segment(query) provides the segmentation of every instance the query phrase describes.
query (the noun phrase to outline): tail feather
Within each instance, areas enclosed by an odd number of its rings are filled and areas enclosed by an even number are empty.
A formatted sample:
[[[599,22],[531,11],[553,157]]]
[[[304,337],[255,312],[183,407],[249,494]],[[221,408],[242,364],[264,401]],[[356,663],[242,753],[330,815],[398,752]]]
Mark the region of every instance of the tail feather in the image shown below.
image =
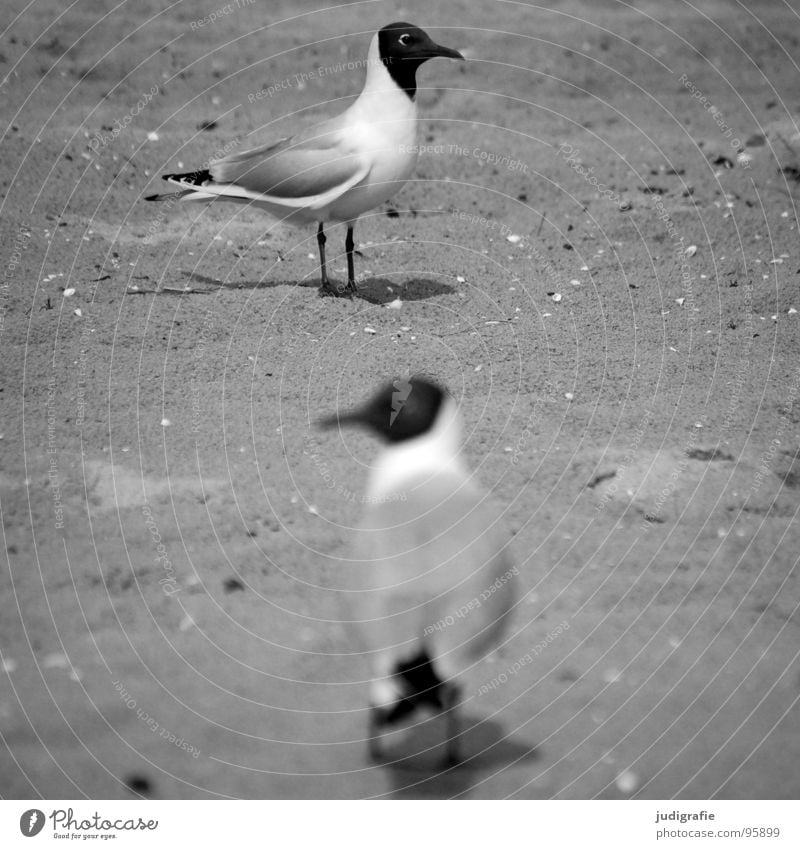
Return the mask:
[[[162,175],[163,179],[175,185],[188,187],[179,192],[165,193],[151,195],[143,198],[147,201],[181,200],[186,199],[202,201],[215,199],[217,194],[209,194],[198,191],[207,183],[213,183],[213,179],[208,169],[202,169],[192,172]]]
[[[144,197],[144,201],[164,201],[172,199],[177,200],[181,200],[190,195],[195,195],[198,193],[191,189],[182,191],[169,193],[155,194]]]

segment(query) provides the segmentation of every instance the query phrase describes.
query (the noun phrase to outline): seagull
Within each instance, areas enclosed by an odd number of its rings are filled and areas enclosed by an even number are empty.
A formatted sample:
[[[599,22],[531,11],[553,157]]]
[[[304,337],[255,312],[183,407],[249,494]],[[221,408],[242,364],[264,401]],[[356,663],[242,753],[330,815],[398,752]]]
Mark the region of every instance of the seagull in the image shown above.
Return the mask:
[[[366,82],[358,99],[341,115],[314,125],[300,134],[241,152],[235,152],[191,172],[162,176],[182,191],[148,196],[145,201],[175,200],[197,202],[229,201],[253,205],[284,221],[299,224],[316,222],[321,274],[321,294],[350,296],[357,291],[354,269],[354,226],[360,215],[391,198],[412,175],[419,151],[417,136],[416,72],[420,65],[433,57],[464,58],[458,51],[436,44],[425,32],[412,24],[396,21],[375,33],[368,52]],[[334,287],[327,276],[324,223],[346,223],[347,286]]]
[[[369,753],[373,760],[383,760],[382,734],[426,708],[445,715],[446,727],[445,765],[454,766],[461,761],[459,709],[464,673],[499,643],[516,597],[515,577],[520,574],[512,559],[497,510],[474,479],[460,455],[461,423],[456,401],[429,377],[419,375],[385,384],[360,408],[321,419],[319,425],[326,428],[354,425],[366,427],[386,443],[372,469],[364,499],[366,506],[352,559],[342,563],[348,617],[360,632],[362,647],[371,659],[372,679],[370,690]]]

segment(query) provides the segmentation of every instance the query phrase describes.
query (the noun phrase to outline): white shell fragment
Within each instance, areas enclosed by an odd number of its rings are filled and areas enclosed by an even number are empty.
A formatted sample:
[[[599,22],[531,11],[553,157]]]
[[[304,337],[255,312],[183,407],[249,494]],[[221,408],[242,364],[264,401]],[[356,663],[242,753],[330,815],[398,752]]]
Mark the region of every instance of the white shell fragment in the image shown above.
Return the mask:
[[[639,782],[638,778],[635,773],[629,770],[626,770],[618,775],[615,783],[618,790],[622,793],[628,795],[632,793],[637,789]]]

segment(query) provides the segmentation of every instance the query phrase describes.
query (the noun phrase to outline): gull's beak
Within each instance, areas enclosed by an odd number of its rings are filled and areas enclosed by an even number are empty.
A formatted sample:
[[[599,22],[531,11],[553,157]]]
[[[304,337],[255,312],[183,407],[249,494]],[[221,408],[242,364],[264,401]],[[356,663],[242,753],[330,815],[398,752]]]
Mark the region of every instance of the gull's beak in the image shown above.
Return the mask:
[[[316,422],[316,426],[323,429],[333,429],[338,427],[363,423],[363,413],[357,410],[334,414],[321,418]]]
[[[434,44],[429,58],[437,57],[441,57],[461,60],[464,61],[464,56],[456,50],[436,44]]]

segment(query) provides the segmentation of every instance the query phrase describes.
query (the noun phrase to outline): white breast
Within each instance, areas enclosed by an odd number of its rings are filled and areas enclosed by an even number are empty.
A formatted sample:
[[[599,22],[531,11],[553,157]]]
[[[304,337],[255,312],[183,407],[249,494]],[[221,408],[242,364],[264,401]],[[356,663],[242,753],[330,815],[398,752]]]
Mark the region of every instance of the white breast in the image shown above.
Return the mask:
[[[367,158],[371,168],[364,181],[330,206],[326,212],[329,220],[350,221],[392,197],[412,175],[416,164],[418,147],[417,141],[418,123],[416,103],[398,87],[380,60],[376,35],[370,47],[366,82],[361,95],[344,115],[342,135],[353,151]]]

